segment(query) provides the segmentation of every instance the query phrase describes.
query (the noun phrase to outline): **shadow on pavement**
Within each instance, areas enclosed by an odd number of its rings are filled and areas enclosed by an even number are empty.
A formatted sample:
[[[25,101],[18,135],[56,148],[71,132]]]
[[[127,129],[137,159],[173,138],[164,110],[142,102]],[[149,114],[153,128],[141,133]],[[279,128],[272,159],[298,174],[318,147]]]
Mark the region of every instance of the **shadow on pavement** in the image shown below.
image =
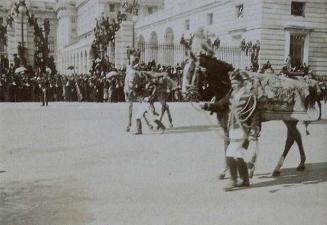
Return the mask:
[[[171,134],[186,133],[203,132],[208,132],[220,129],[218,125],[196,125],[194,126],[184,126],[173,128],[166,129],[165,134]]]
[[[327,124],[327,119],[322,119],[320,120],[311,122],[310,125],[321,124]]]
[[[318,163],[306,164],[306,170],[302,172],[296,171],[296,169],[294,168],[281,169],[281,176],[276,178],[269,176],[264,175],[259,177],[259,179],[273,178],[273,180],[265,181],[257,183],[251,185],[251,188],[269,187],[271,186],[282,185],[282,187],[288,187],[293,186],[298,184],[305,185],[322,183],[327,181],[327,162],[321,162],[323,163]],[[271,191],[271,192],[275,192],[279,190],[273,190],[275,191]]]

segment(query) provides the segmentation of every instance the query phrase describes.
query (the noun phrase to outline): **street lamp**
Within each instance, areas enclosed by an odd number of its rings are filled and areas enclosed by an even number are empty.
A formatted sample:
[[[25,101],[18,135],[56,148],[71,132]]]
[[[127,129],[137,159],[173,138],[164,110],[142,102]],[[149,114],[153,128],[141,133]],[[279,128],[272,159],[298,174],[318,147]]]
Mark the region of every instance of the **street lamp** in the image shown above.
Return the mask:
[[[25,45],[24,38],[24,17],[28,10],[26,6],[25,0],[20,0],[17,6],[17,10],[18,12],[21,16],[21,45],[18,46],[18,51],[20,54],[21,61],[21,65],[23,65],[25,64],[25,60],[24,53],[25,55],[25,50],[24,43]]]
[[[135,24],[137,20],[137,16],[135,15],[132,16],[132,20],[133,28],[132,26],[133,32],[132,39],[133,37],[132,43],[132,47],[135,48]]]

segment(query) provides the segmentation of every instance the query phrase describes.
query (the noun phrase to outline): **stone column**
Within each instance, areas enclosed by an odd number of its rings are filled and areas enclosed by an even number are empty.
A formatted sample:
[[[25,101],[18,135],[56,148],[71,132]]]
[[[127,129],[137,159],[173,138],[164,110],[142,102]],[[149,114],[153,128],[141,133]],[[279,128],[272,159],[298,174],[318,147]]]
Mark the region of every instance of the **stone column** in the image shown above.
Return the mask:
[[[115,66],[116,68],[120,68],[121,66],[126,65],[128,64],[127,49],[128,47],[132,47],[133,45],[133,21],[122,21],[120,30],[116,33],[115,42]]]

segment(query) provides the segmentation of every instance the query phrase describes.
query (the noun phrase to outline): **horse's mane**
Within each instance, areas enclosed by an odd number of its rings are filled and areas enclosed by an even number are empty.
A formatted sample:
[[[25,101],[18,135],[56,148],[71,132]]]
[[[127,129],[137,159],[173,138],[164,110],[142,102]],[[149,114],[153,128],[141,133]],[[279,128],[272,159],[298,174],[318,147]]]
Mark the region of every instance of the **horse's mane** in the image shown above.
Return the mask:
[[[215,74],[221,74],[222,72],[225,73],[234,70],[234,69],[233,65],[226,62],[218,59],[214,57],[211,57],[206,55],[202,55],[200,56],[201,64],[202,65],[207,68],[208,72]]]
[[[206,74],[205,79],[209,83],[211,91],[211,93],[219,99],[220,98],[226,95],[229,91],[231,87],[230,84],[229,72],[234,70],[234,67],[230,64],[216,58],[205,55],[201,55],[200,58],[200,65],[205,68],[206,68]]]

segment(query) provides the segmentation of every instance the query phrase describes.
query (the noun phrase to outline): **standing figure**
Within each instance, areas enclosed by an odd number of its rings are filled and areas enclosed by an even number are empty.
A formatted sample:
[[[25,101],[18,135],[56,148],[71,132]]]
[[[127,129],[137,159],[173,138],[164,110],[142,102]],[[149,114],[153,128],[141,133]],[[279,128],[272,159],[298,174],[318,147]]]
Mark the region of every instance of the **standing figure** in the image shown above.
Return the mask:
[[[291,71],[292,67],[292,60],[290,54],[289,54],[286,59],[285,62],[286,66],[288,71]]]
[[[140,73],[136,70],[138,70],[139,56],[137,52],[133,49],[129,49],[128,52],[128,56],[130,64],[127,66],[125,80],[124,88],[125,98],[128,103],[129,103],[129,107],[128,124],[125,131],[129,132],[132,124],[132,122],[133,102],[137,102],[138,93],[140,90],[140,78],[141,80]]]
[[[237,188],[250,186],[248,168],[244,160],[245,153],[249,145],[249,140],[257,140],[258,137],[261,130],[261,123],[259,114],[255,107],[255,99],[256,97],[247,86],[246,80],[249,78],[246,73],[236,71],[230,73],[230,77],[232,88],[231,92],[225,97],[216,103],[206,104],[202,107],[204,110],[213,111],[218,113],[224,110],[224,108],[229,107],[229,114],[226,126],[226,131],[228,142],[226,143],[227,147],[226,152],[226,163],[231,175],[230,182],[225,188],[225,191],[231,191]],[[241,179],[240,183],[237,182],[238,174]]]
[[[39,87],[41,91],[39,92],[40,94],[40,98],[42,102],[42,105],[40,106],[48,106],[48,94],[49,84],[48,80],[44,77],[40,78],[39,79]]]

